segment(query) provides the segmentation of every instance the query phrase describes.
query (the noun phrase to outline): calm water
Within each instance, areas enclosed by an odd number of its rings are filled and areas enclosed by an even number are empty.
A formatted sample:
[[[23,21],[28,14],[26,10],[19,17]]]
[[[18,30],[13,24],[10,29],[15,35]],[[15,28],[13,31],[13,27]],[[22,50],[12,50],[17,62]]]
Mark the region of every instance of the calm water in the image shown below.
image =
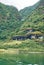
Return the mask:
[[[0,54],[0,65],[44,65],[44,54],[43,53],[39,54],[41,53],[35,53],[23,54],[9,54],[3,53],[5,54]]]

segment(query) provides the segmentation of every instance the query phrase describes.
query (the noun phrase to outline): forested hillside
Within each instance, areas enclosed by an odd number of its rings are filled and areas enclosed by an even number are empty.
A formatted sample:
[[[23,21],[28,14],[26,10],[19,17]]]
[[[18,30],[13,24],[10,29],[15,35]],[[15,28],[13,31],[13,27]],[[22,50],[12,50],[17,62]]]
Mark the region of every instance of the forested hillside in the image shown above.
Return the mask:
[[[32,11],[31,16],[30,13],[29,15],[27,11],[28,16],[27,17],[23,22],[22,26],[21,26],[20,30],[23,31],[23,29],[30,28],[32,28],[36,30],[34,31],[39,31],[43,33],[44,33],[44,1],[40,0],[38,4],[37,2],[38,6]],[[25,14],[25,13],[24,12],[24,14]],[[20,33],[20,32],[19,31],[19,33]]]
[[[5,39],[11,37],[13,34],[14,36],[16,31],[17,32],[19,28],[21,22],[19,22],[21,19],[21,17],[16,7],[5,5],[1,3],[0,4],[0,39]]]
[[[32,28],[36,30],[34,31],[39,31],[43,33],[44,35],[44,1],[42,0],[39,1],[39,2],[32,6],[28,7],[25,8],[20,11],[18,11],[16,7],[5,5],[1,3],[0,4],[0,40],[11,39],[12,36],[18,35],[22,35],[27,34],[23,31],[28,28]]]
[[[38,2],[32,6],[26,7],[25,8],[20,10],[19,12],[22,16],[23,19],[25,19],[29,16],[30,16],[33,10],[36,9],[36,8],[39,4],[39,2]]]

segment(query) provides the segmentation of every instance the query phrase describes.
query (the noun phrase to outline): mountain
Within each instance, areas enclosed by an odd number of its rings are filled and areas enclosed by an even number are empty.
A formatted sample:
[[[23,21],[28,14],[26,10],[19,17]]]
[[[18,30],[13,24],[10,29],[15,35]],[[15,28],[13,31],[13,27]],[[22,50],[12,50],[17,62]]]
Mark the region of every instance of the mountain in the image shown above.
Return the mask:
[[[35,9],[33,9],[33,11],[31,11],[31,13],[28,13],[28,11],[30,12],[30,10],[27,11],[28,8],[26,10],[28,15],[26,18],[23,22],[22,26],[20,27],[20,30],[21,32],[19,32],[19,34],[21,33],[21,34],[25,34],[23,30],[27,29],[27,28],[32,28],[35,29],[35,31],[39,31],[41,32],[44,33],[44,0],[40,0],[38,3],[34,4],[38,6]],[[24,11],[25,12],[25,11]],[[25,13],[24,14],[25,14]]]
[[[22,16],[23,19],[27,19],[25,18],[29,16],[27,15],[31,15],[31,14],[34,9],[36,9],[36,8],[39,4],[39,2],[38,2],[32,6],[26,7],[23,9],[19,11]]]
[[[19,26],[20,28],[20,23],[22,22],[18,22],[21,20],[21,15],[19,13],[17,8],[12,6],[5,5],[1,3],[0,4],[0,39],[5,39],[12,36],[13,34],[14,36],[16,31],[17,33]]]
[[[0,40],[11,39],[11,37],[15,36],[16,35],[25,35],[28,33],[24,31],[29,28],[36,30],[34,31],[39,31],[43,33],[44,35],[44,0],[40,0],[40,1],[35,4],[35,5],[28,7],[25,8],[19,11],[18,10],[16,7],[5,5],[1,3],[0,4]]]

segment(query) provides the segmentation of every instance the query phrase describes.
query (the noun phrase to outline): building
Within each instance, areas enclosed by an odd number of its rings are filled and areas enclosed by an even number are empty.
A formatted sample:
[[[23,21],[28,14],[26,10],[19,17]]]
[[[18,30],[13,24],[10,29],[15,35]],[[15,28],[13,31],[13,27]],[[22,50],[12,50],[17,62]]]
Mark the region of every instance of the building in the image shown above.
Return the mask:
[[[39,31],[35,31],[30,33],[29,31],[27,35],[32,37],[29,38],[34,39],[43,39],[43,34]]]
[[[32,39],[36,39],[43,40],[43,38],[44,38],[42,33],[39,31],[35,31],[32,29],[26,29],[25,31],[29,32],[25,35],[21,35],[13,36],[12,39],[15,40],[21,40]]]

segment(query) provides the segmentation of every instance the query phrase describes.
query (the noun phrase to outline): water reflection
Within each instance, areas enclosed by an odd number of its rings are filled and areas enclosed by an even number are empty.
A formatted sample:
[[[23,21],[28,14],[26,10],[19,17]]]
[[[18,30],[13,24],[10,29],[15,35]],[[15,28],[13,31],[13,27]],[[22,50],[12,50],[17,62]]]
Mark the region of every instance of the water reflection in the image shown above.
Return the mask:
[[[37,64],[27,64],[30,65],[39,65]]]
[[[35,54],[29,53],[31,54],[17,54],[19,55],[11,54],[13,55],[9,54],[0,54],[0,65],[44,65],[44,54],[40,53],[42,54],[38,53],[37,54],[33,53]]]

